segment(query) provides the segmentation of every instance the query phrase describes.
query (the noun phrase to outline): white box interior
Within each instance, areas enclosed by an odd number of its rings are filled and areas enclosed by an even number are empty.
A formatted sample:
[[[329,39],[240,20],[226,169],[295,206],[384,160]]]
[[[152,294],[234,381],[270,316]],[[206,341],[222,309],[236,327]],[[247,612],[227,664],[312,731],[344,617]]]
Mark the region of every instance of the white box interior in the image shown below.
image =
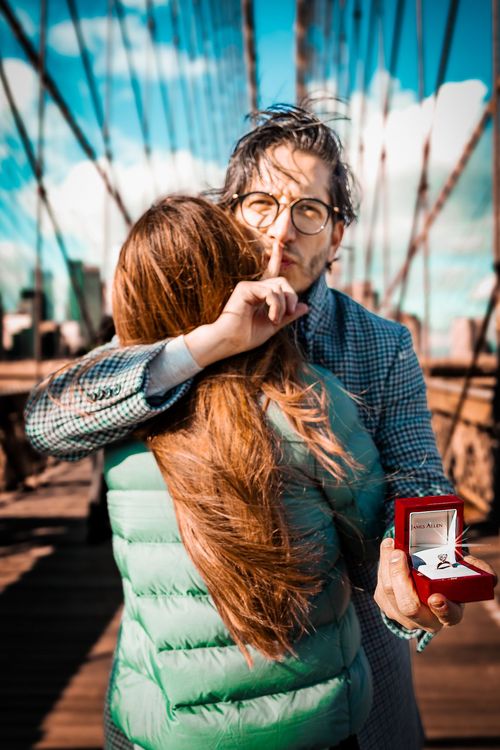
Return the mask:
[[[409,521],[410,525],[409,548],[413,567],[431,579],[438,579],[462,577],[480,574],[457,561],[456,552],[457,509],[446,509],[441,510],[411,512]]]

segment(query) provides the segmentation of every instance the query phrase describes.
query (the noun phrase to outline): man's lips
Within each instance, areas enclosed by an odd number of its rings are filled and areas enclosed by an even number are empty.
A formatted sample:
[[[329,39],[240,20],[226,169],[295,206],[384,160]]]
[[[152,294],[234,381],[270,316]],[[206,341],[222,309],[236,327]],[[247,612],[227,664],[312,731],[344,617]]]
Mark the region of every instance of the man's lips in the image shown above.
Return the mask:
[[[295,261],[289,257],[283,256],[281,260],[281,266],[286,268],[287,267],[295,264]]]

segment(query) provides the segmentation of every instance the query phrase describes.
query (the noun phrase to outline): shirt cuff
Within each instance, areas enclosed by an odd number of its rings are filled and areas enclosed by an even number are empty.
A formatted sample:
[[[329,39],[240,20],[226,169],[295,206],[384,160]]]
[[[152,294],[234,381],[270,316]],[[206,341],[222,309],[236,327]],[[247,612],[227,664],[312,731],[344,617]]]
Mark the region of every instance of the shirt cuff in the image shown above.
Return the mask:
[[[416,651],[419,653],[423,652],[426,647],[435,636],[437,634],[420,629],[409,629],[389,618],[381,611],[382,618],[387,628],[396,636],[401,639],[408,640],[417,639],[417,644]]]
[[[146,391],[146,398],[162,396],[171,389],[197,375],[202,369],[194,359],[185,343],[183,334],[166,342],[165,346],[149,365],[149,376]]]

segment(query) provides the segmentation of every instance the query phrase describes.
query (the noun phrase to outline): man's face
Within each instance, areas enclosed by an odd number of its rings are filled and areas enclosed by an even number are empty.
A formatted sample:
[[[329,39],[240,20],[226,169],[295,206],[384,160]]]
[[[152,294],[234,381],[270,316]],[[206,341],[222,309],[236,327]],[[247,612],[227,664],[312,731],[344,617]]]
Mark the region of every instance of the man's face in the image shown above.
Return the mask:
[[[334,222],[331,217],[324,228],[318,234],[310,235],[302,234],[293,226],[289,204],[300,198],[316,198],[331,206],[331,199],[329,191],[330,172],[328,166],[318,157],[302,151],[293,150],[290,146],[282,145],[273,149],[270,155],[272,163],[262,163],[260,176],[256,174],[243,192],[261,191],[273,194],[280,203],[280,211],[274,222],[268,227],[255,230],[259,233],[263,242],[266,254],[270,256],[273,245],[277,241],[282,252],[280,275],[287,279],[296,292],[301,293],[308,289],[324,271],[327,262],[332,261],[342,238],[344,226],[342,222]],[[239,206],[236,211],[236,218],[244,224]]]

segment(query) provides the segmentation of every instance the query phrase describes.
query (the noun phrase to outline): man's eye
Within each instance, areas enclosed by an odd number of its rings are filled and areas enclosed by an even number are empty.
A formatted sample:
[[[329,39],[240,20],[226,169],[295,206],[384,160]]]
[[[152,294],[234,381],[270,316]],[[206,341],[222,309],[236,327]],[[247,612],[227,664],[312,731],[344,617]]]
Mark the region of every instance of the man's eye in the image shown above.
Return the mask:
[[[320,217],[322,215],[321,208],[317,204],[313,203],[301,203],[296,206],[302,215],[312,218]]]
[[[250,209],[257,210],[264,210],[269,209],[273,207],[273,203],[264,199],[255,199],[248,204]]]

